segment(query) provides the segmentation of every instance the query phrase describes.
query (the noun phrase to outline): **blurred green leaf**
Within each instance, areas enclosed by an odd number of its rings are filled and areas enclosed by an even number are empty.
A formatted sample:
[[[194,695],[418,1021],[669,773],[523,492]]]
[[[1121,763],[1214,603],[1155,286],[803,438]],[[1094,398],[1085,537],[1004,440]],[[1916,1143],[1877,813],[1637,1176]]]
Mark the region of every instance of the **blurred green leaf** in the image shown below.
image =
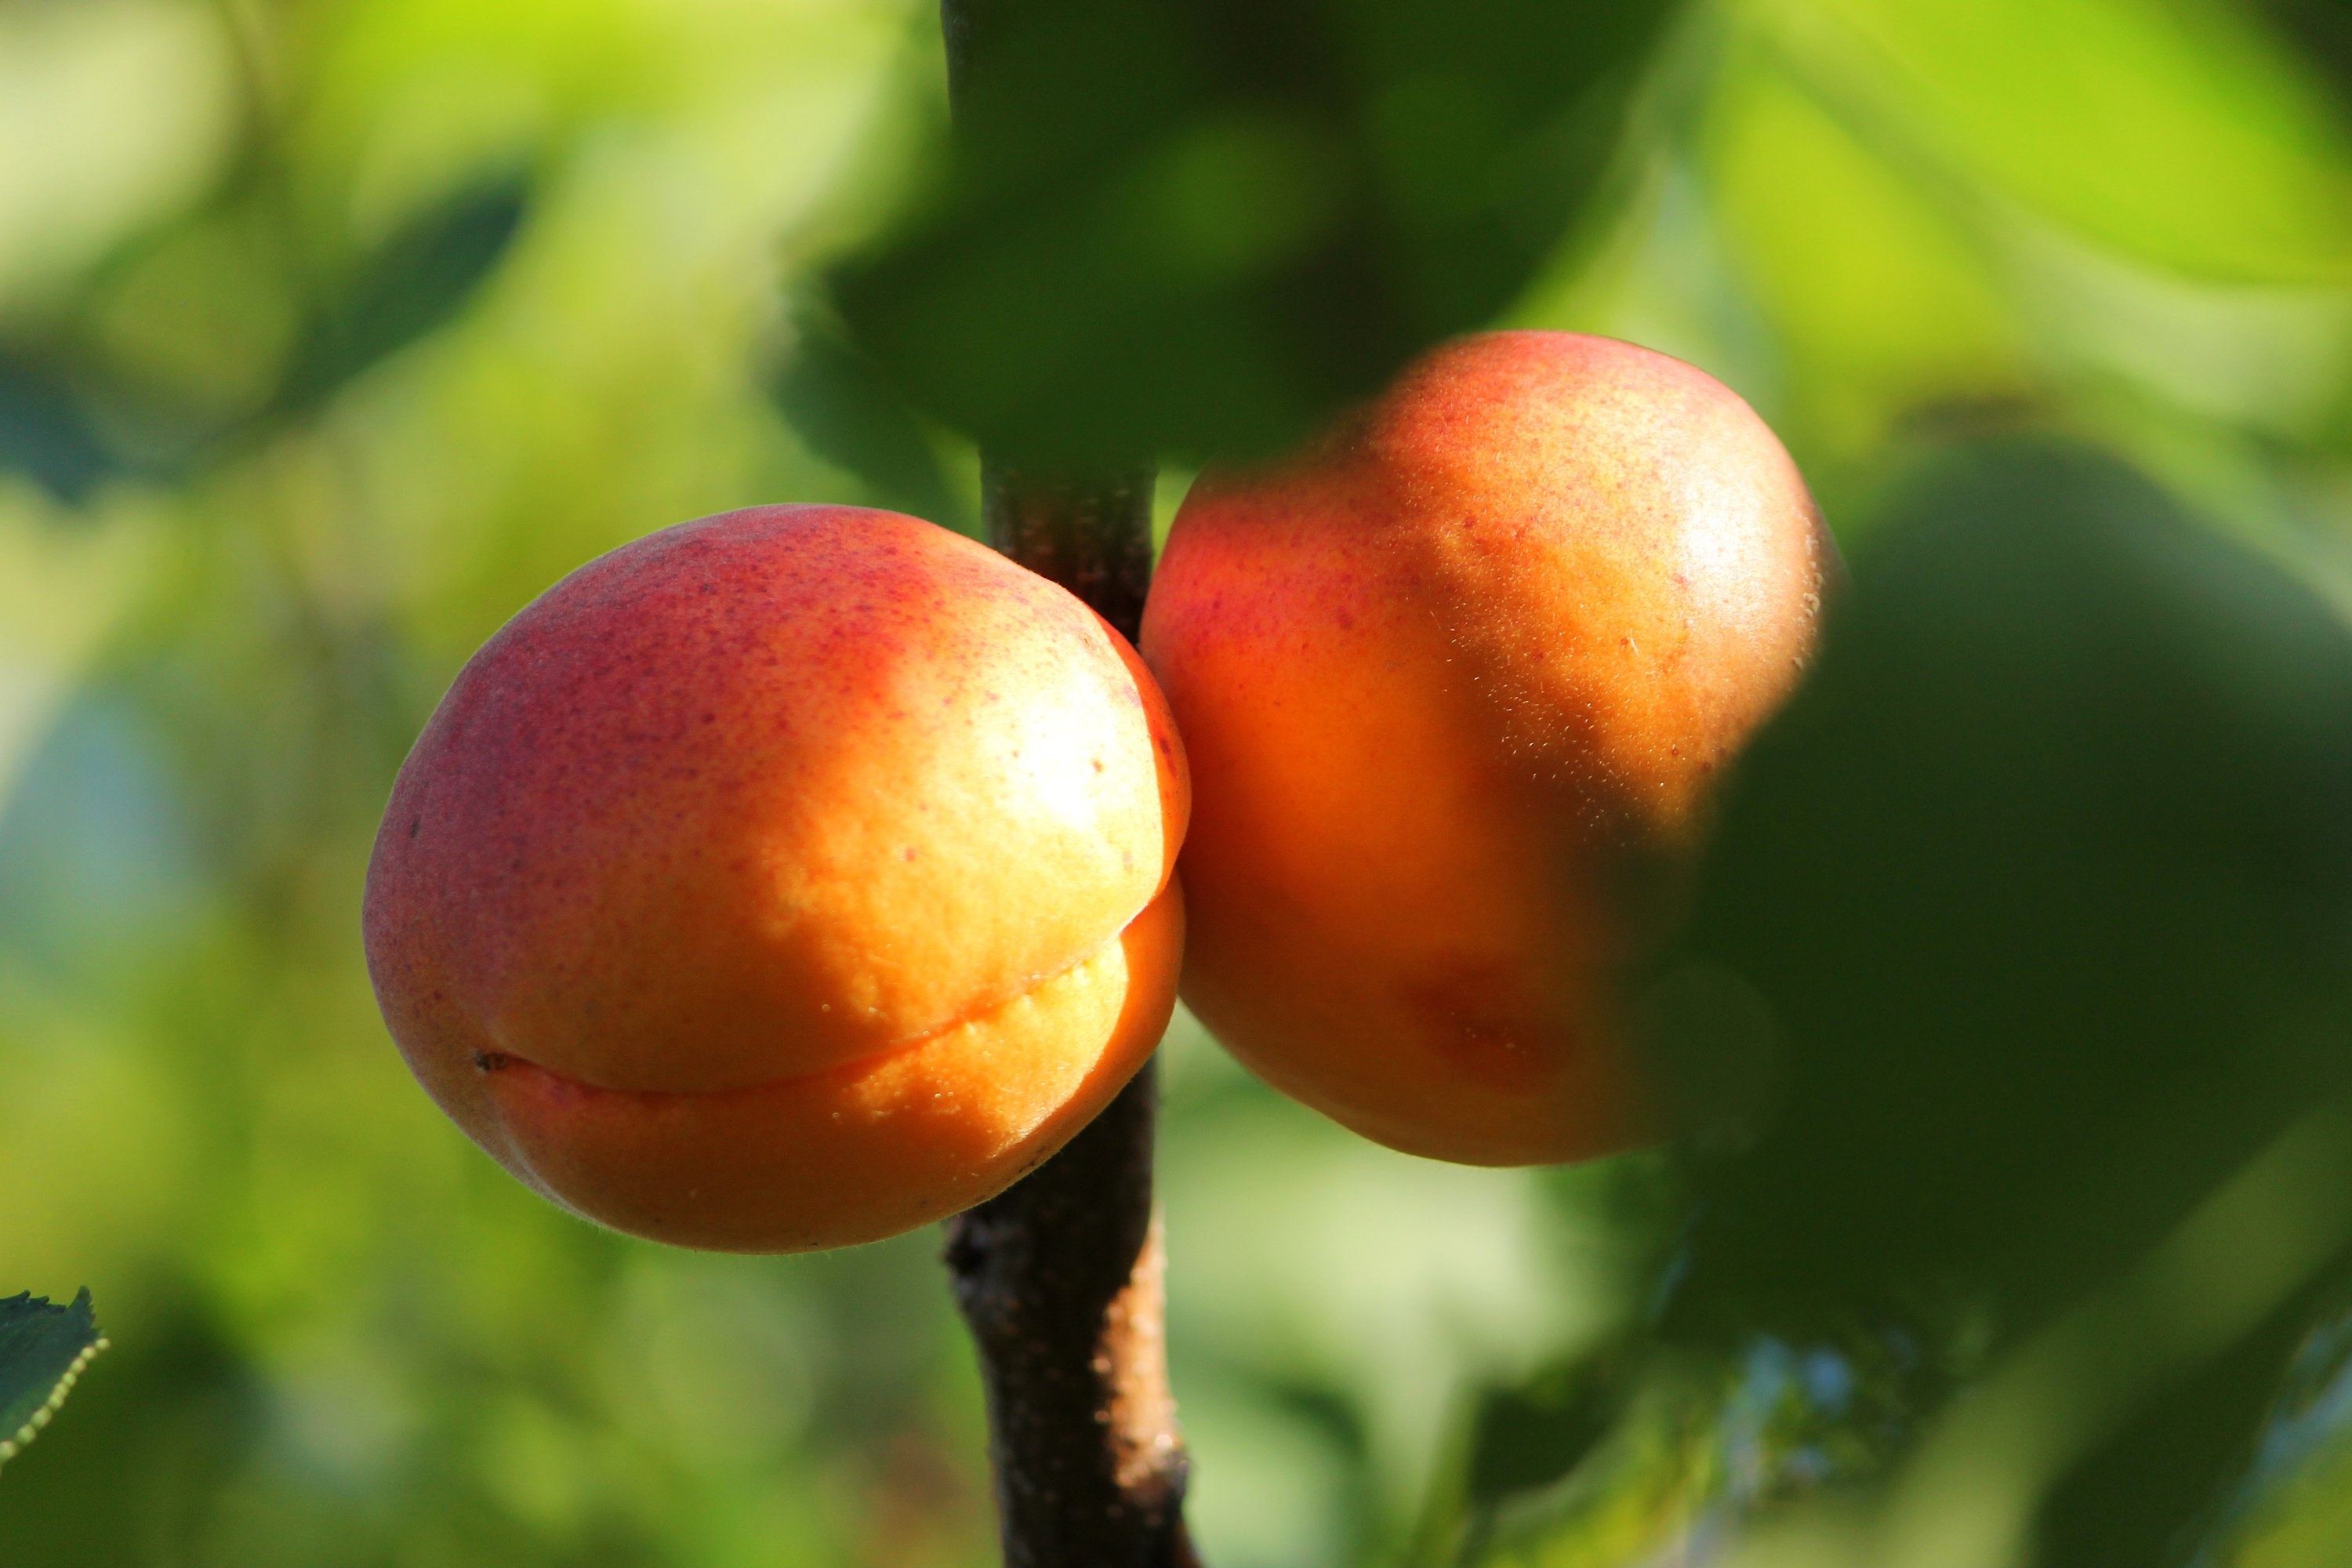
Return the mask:
[[[69,1306],[60,1307],[26,1293],[0,1300],[0,1465],[15,1456],[47,1426],[92,1358],[108,1345],[97,1326],[89,1290],[85,1287]]]
[[[0,351],[0,471],[14,469],[27,474],[58,500],[71,504],[80,501],[97,483],[123,466],[89,416],[70,381],[47,360]]]
[[[2352,273],[2352,140],[2340,110],[2241,6],[2210,0],[2153,5],[2128,0],[1775,0],[1767,11],[1772,34],[1803,74],[1907,145],[1906,154],[1979,179],[2031,211],[2106,247],[2191,276],[2223,281],[2341,285]]]
[[[879,370],[826,313],[808,309],[798,315],[794,342],[771,384],[778,407],[813,455],[865,482],[874,503],[970,532],[975,525],[972,504],[954,489],[931,434]]]
[[[958,144],[943,189],[878,247],[838,270],[834,292],[855,335],[923,405],[985,443],[1026,459],[1091,465],[1138,454],[1186,458],[1260,453],[1296,437],[1435,339],[1486,323],[1515,297],[1591,202],[1618,153],[1629,101],[1675,6],[1671,0],[1616,0],[1570,8],[1532,0],[1281,0],[1276,5],[1161,0],[1108,7],[1071,0],[971,0],[955,39]]]
[[[341,386],[455,317],[492,272],[521,226],[529,196],[528,180],[520,174],[505,175],[455,193],[404,224],[362,258],[328,290],[296,350],[278,399],[282,412],[299,412],[332,395]]]
[[[1744,763],[1708,867],[1688,945],[1756,987],[1785,1043],[1779,1115],[1758,1146],[1711,1169],[1681,1309],[1741,1317],[1776,1303],[1802,1323],[1950,1282],[1993,1290],[2019,1323],[2135,1258],[2316,1094],[2352,1074],[2352,637],[2325,604],[2278,567],[2189,521],[2177,502],[2118,461],[2077,447],[2018,440],[1959,449],[1912,477],[1869,531],[1814,679]]]
[[[1520,1384],[1490,1388],[1477,1402],[1471,1434],[1466,1472],[1466,1500],[1474,1508],[1490,1508],[1517,1494],[1538,1489],[1567,1476],[1606,1436],[1626,1397],[1625,1368],[1617,1359],[1580,1358]]]
[[[1710,103],[1703,137],[1706,165],[1724,229],[1756,302],[1788,344],[1803,418],[1841,451],[1872,450],[1925,402],[2013,397],[2032,388],[2032,374],[2011,302],[1978,237],[1879,144],[1842,121],[1759,49],[1744,48],[1728,62]]]
[[[2336,1097],[2301,1116],[2215,1186],[2179,1224],[2129,1267],[2004,1349],[1930,1422],[1893,1474],[1858,1497],[1813,1499],[1749,1523],[1733,1560],[1743,1566],[1802,1561],[1811,1568],[2072,1568],[2081,1562],[2116,1568],[2168,1568],[2184,1563],[2251,1434],[2248,1416],[2275,1383],[2279,1321],[2300,1314],[2298,1300],[2342,1265],[2352,1238],[2352,1098]]]
[[[2276,1433],[2281,1422],[2272,1414],[2288,1365],[2309,1329],[2309,1302],[2300,1295],[2291,1308],[2270,1313],[2266,1322],[2153,1402],[2079,1464],[2044,1502],[2039,1525],[2042,1560],[2067,1568],[2137,1568],[2189,1563],[2223,1509],[2233,1483],[2257,1466],[2266,1426]],[[2279,1458],[2261,1467],[2266,1480],[2277,1480],[2294,1467]]]
[[[1914,1330],[1850,1324],[1811,1342],[1759,1334],[1697,1351],[1632,1343],[1597,1363],[1555,1368],[1517,1397],[1530,1406],[1519,1417],[1486,1427],[1497,1452],[1492,1474],[1509,1484],[1465,1489],[1463,1527],[1453,1552],[1433,1560],[1517,1568],[1593,1568],[1706,1554],[1714,1542],[1733,1540],[1748,1521],[1805,1499],[1855,1492],[1885,1476],[1958,1384],[1949,1345],[1931,1343]]]
[[[2344,0],[2247,0],[2251,9],[2268,16],[2300,47],[2308,51],[2332,71],[2339,89],[2352,85],[2352,5]]]
[[[2339,1288],[2294,1350],[2239,1479],[2220,1512],[2211,1538],[2197,1559],[2199,1564],[2281,1567],[2340,1561],[2352,1547],[2352,1321]]]

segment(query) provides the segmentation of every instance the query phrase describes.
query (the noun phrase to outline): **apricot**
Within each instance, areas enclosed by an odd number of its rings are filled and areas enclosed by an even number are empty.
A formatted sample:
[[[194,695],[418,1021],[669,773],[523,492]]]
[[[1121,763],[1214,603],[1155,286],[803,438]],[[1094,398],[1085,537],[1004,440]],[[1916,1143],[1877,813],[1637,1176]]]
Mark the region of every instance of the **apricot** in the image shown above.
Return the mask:
[[[1427,353],[1377,401],[1311,452],[1265,471],[1204,475],[1176,516],[1146,609],[1140,643],[1185,735],[1197,796],[1181,866],[1191,918],[1182,995],[1229,1050],[1274,1086],[1378,1142],[1417,1154],[1480,1165],[1564,1162],[1643,1142],[1669,1124],[1668,1098],[1635,1058],[1619,977],[1647,949],[1701,837],[1710,787],[1743,742],[1790,691],[1811,651],[1832,549],[1801,477],[1773,434],[1735,394],[1687,364],[1625,343],[1557,331],[1508,331],[1458,340]]]
[[[1131,648],[1073,595],[980,544],[914,518],[849,507],[778,506],[685,522],[614,551],[560,581],[493,637],[457,676],[398,775],[370,865],[362,918],[370,971],[388,1027],[424,1089],[492,1157],[554,1202],[616,1228],[665,1242],[724,1250],[792,1251],[873,1240],[959,1211],[1008,1186],[1088,1121],[1146,1059],[1172,1011],[1184,917],[1172,868],[1189,810],[1184,757],[1160,694]]]

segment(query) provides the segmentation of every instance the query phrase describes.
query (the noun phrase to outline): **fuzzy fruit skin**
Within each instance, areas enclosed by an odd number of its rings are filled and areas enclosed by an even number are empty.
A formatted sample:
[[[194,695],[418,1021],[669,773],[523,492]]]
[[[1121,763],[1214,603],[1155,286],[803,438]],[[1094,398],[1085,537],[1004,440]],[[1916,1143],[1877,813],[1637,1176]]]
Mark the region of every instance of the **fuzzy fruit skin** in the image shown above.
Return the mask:
[[[1812,650],[1832,548],[1800,475],[1777,439],[1738,396],[1686,363],[1610,339],[1510,331],[1442,344],[1319,448],[1272,471],[1203,476],[1177,514],[1147,605],[1140,644],[1184,731],[1197,795],[1181,865],[1191,912],[1183,996],[1226,1047],[1275,1086],[1376,1141],[1412,1153],[1474,1164],[1553,1163],[1618,1150],[1654,1138],[1668,1121],[1662,1093],[1631,1058],[1614,978],[1647,944],[1701,834],[1711,784],[1744,740],[1790,694]]]
[[[1084,1126],[1150,1055],[1171,1012],[1185,921],[1172,868],[1190,808],[1184,756],[1160,693],[1133,651],[1074,595],[978,543],[914,518],[856,508],[781,506],[737,511],[666,529],[582,566],[523,610],[474,656],[436,710],[398,776],[371,862],[362,918],[370,971],[389,1028],[423,1087],[467,1133],[529,1185],[585,1216],[656,1240],[728,1251],[794,1251],[874,1240],[959,1211],[1002,1190]]]

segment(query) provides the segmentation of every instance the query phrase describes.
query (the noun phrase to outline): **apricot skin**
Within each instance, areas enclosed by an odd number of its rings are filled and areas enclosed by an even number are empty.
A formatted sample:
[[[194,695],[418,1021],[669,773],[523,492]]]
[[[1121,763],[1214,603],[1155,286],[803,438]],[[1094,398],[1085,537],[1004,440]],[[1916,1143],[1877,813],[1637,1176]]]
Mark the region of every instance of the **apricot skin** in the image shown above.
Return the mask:
[[[723,1250],[792,1251],[873,1240],[961,1210],[1007,1186],[1088,1121],[1149,1056],[1172,1009],[1184,915],[1171,870],[1189,810],[1184,758],[1160,692],[1129,647],[1069,593],[971,541],[912,518],[852,507],[767,507],[680,524],[590,562],[524,609],[467,663],[401,769],[371,862],[362,919],[371,973],[389,1028],[423,1087],[481,1146],[537,1191],[590,1218],[656,1240]]]
[[[1711,785],[1744,740],[1790,693],[1812,649],[1832,550],[1801,477],[1775,437],[1736,395],[1687,364],[1622,342],[1560,332],[1507,331],[1443,344],[1325,445],[1270,472],[1205,475],[1179,510],[1146,608],[1140,643],[1185,735],[1197,795],[1181,865],[1190,908],[1184,999],[1229,1049],[1270,1083],[1380,1142],[1417,1154],[1482,1165],[1572,1161],[1647,1142],[1667,1124],[1664,1098],[1632,1055],[1616,979],[1642,952],[1701,837]]]

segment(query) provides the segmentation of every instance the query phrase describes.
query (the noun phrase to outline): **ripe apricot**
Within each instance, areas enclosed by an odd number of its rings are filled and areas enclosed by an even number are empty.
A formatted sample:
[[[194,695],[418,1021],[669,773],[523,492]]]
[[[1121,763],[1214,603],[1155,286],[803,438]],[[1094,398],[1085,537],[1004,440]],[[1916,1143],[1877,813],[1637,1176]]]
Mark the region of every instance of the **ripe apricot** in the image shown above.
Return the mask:
[[[371,973],[389,1028],[425,1089],[488,1152],[551,1200],[614,1227],[667,1242],[727,1250],[790,1251],[872,1240],[955,1212],[1000,1191],[1090,1121],[1151,1051],[1172,1007],[1184,917],[1171,869],[1189,809],[1184,758],[1157,686],[1124,641],[1068,592],[973,542],[908,516],[853,508],[782,506],[680,524],[616,550],[566,576],[494,636],[459,674],[398,775],[369,869],[363,921]]]
[[[1777,439],[1738,396],[1687,364],[1622,342],[1562,332],[1507,331],[1441,345],[1321,447],[1271,471],[1205,475],[1179,510],[1147,606],[1140,643],[1186,737],[1197,797],[1182,865],[1192,921],[1182,993],[1210,1030],[1267,1081],[1381,1143],[1428,1156],[1487,1165],[1563,1161],[1629,1146],[1660,1129],[1661,1100],[1631,1059],[1614,977],[1642,949],[1699,834],[1709,788],[1727,759],[1791,689],[1812,647],[1830,546],[1801,479]]]

